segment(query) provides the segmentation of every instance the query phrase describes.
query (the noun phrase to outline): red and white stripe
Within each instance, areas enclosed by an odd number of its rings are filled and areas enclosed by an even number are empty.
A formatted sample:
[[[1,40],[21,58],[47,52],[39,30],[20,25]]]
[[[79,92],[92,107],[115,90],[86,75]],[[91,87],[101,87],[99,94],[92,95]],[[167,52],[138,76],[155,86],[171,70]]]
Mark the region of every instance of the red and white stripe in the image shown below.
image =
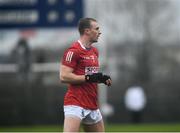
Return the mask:
[[[71,51],[69,51],[66,56],[66,60],[67,62],[71,62],[73,54],[75,53]]]

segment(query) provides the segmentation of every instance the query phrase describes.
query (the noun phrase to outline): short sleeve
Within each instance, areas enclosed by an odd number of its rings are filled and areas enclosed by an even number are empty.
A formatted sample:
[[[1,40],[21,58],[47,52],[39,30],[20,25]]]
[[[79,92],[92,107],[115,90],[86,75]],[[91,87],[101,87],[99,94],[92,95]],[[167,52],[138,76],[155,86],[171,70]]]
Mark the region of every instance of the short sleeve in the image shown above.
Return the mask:
[[[74,68],[76,67],[78,60],[78,55],[77,50],[71,49],[67,49],[69,50],[66,50],[63,56],[62,60],[62,64],[69,67]]]

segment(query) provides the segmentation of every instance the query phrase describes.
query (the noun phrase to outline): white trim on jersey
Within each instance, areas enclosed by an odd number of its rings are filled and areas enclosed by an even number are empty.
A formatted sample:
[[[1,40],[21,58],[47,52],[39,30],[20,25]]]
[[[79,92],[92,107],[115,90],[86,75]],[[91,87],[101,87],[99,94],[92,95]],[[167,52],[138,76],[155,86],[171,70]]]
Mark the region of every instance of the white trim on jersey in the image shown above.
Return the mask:
[[[73,54],[75,53],[71,51],[69,51],[66,56],[66,60],[67,62],[71,62]]]
[[[82,44],[80,40],[78,40],[79,43],[82,48],[86,50],[85,46]]]

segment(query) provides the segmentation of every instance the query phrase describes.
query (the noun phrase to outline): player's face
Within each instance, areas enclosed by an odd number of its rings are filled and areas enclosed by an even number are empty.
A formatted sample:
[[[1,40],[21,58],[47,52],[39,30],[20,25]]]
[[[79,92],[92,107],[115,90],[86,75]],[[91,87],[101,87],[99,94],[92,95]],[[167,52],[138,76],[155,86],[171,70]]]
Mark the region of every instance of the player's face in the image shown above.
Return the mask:
[[[91,23],[91,27],[89,32],[90,42],[95,43],[93,42],[97,42],[100,35],[101,34],[99,26],[97,22],[93,21]]]

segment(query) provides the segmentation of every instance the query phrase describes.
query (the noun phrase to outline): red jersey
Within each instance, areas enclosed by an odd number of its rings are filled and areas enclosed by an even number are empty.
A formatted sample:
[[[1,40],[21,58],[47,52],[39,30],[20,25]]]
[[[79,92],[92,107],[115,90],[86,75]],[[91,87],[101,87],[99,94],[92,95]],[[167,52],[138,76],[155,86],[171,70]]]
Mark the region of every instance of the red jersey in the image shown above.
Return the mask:
[[[80,41],[76,41],[78,42],[74,42],[71,47],[66,50],[63,57],[62,62],[63,65],[73,68],[73,73],[77,75],[82,75],[96,73],[99,71],[98,54],[98,52],[96,48],[92,46],[91,47],[90,49],[86,49],[81,43]],[[87,109],[91,109],[93,110],[98,108],[97,83],[90,83],[86,82],[78,85],[70,84],[68,86],[68,90],[65,96],[64,101],[64,105],[76,105]]]

